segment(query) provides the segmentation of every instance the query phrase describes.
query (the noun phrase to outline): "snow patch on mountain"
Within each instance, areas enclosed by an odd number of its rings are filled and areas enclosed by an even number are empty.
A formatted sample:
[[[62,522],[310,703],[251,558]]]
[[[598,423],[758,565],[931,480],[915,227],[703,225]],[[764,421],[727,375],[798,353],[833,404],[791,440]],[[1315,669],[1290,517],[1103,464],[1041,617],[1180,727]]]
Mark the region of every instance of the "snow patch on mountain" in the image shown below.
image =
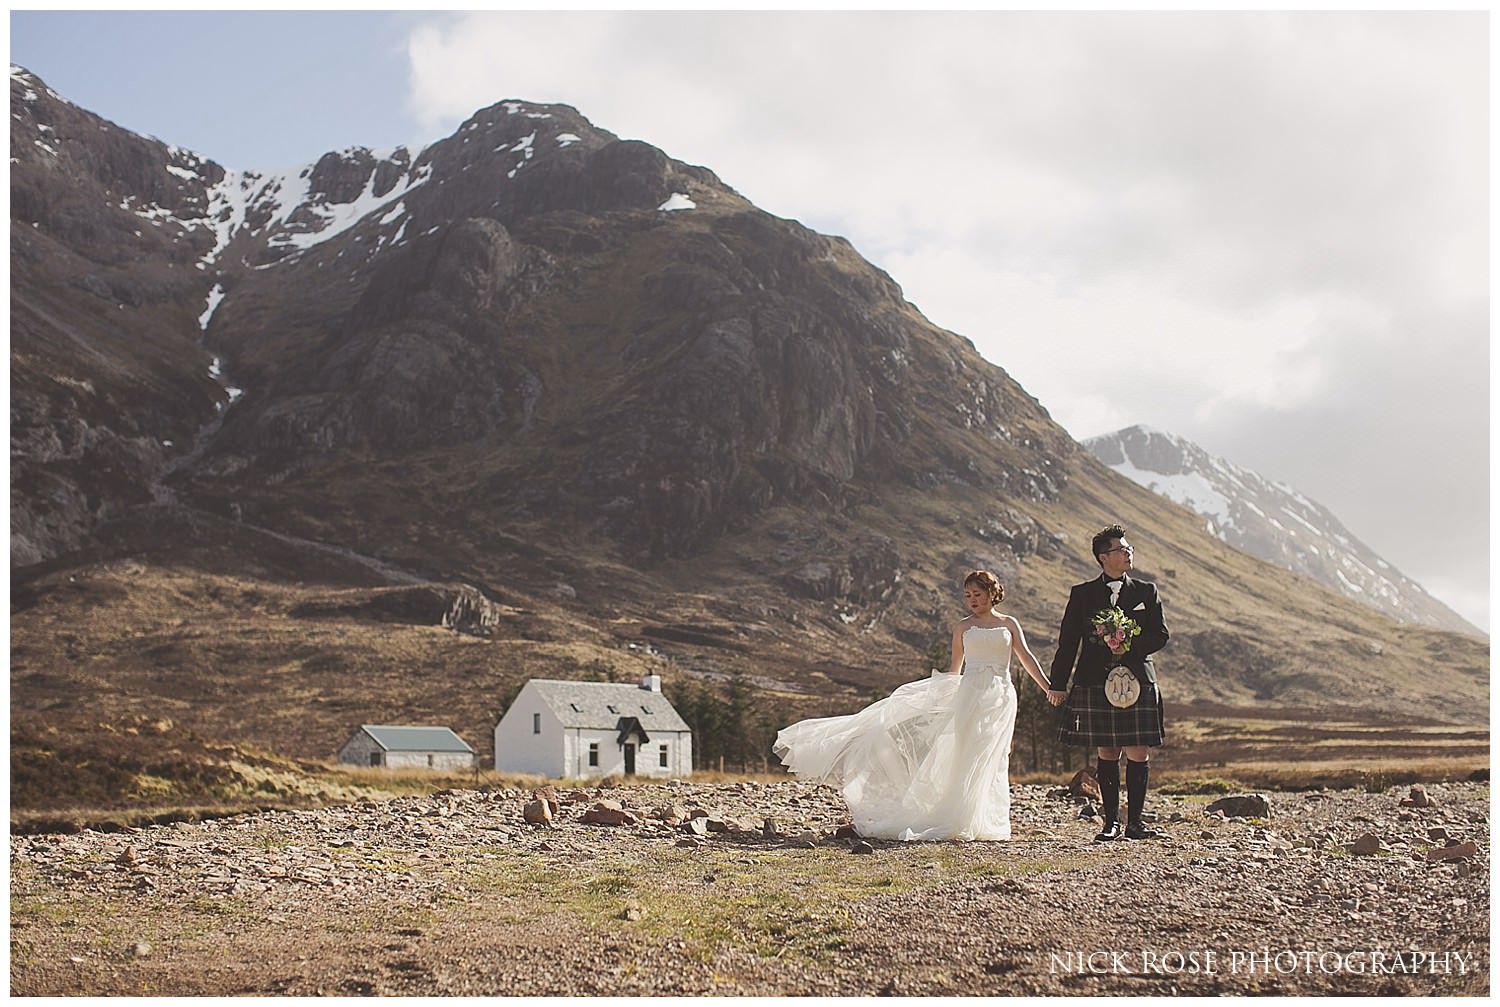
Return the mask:
[[[1331,512],[1286,483],[1269,480],[1259,474],[1212,455],[1194,443],[1148,427],[1137,426],[1082,442],[1098,460],[1131,480],[1205,517],[1207,531],[1236,548],[1315,580],[1401,620],[1473,634],[1480,632],[1350,534]]]
[[[1127,460],[1114,468],[1133,481],[1213,519],[1217,527],[1232,527],[1229,499],[1215,488],[1203,474],[1195,472],[1167,475],[1138,468]]]
[[[216,284],[208,294],[206,310],[198,318],[200,329],[206,331],[213,314],[225,296],[225,292],[221,284]]]
[[[243,395],[243,389],[230,384],[225,377],[222,370],[222,362],[220,357],[214,355],[209,368],[209,376],[223,388],[228,398],[227,403],[218,403],[215,408],[221,412],[227,405],[231,405]]]
[[[430,177],[430,170],[427,166],[407,174],[404,185],[377,197],[374,191],[377,168],[372,166],[364,188],[356,199],[347,203],[332,203],[314,200],[310,192],[311,169],[307,169],[298,176],[302,184],[290,203],[292,208],[306,208],[318,221],[318,225],[302,231],[285,230],[271,239],[267,245],[272,248],[290,246],[302,252],[323,243],[351,229],[367,216],[394,203],[400,205],[402,199]],[[288,216],[281,216],[275,220],[285,228],[288,223]],[[285,210],[286,204],[276,204],[275,211]],[[381,223],[394,219],[388,215]]]

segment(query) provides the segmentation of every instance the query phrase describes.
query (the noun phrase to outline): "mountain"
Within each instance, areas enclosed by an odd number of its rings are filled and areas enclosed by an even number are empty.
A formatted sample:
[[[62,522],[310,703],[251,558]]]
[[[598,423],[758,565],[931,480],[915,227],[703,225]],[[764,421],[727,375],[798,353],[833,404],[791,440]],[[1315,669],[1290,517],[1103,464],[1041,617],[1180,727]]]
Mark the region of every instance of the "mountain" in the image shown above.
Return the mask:
[[[1038,655],[1048,661],[1068,585],[1095,575],[1089,536],[1115,519],[1128,525],[1142,574],[1160,583],[1174,632],[1160,665],[1178,704],[1368,708],[1373,695],[1402,718],[1483,719],[1488,693],[1486,647],[1469,637],[1390,621],[1310,581],[1287,589],[1284,574],[1207,534],[1199,517],[1098,464],[1020,386],[961,337],[931,324],[850,243],[760,211],[711,172],[596,127],[568,106],[499,101],[425,149],[343,150],[285,172],[239,171],[99,119],[13,66],[11,84],[12,749],[52,767],[62,738],[142,738],[159,729],[302,757],[327,757],[361,723],[444,723],[481,748],[506,700],[528,677],[662,677],[668,693],[728,683],[756,697],[739,715],[762,734],[805,712],[845,709],[924,673],[962,611],[961,577],[975,566],[997,571]]]
[[[1432,596],[1348,532],[1341,522],[1325,507],[1286,485],[1214,456],[1188,440],[1138,425],[1081,442],[1097,459],[1120,474],[1207,517],[1206,530],[1227,543],[1274,564],[1313,579],[1401,621],[1481,636],[1482,632]]]

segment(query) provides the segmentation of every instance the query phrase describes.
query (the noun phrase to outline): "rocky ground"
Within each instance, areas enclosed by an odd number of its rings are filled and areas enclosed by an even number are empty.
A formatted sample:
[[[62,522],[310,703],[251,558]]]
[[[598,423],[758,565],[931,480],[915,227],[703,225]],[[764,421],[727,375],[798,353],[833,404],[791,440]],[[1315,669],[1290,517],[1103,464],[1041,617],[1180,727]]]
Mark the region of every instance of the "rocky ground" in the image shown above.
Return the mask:
[[[304,812],[277,812],[111,833],[11,837],[11,994],[15,995],[808,995],[1485,994],[1489,993],[1489,796],[1487,783],[1432,784],[1424,790],[1283,792],[1216,809],[1217,795],[1152,794],[1158,840],[1095,845],[1091,809],[1062,789],[1015,787],[1012,842],[903,844],[850,837],[840,797],[828,787],[793,780],[718,784],[678,782],[545,793],[462,791]]]

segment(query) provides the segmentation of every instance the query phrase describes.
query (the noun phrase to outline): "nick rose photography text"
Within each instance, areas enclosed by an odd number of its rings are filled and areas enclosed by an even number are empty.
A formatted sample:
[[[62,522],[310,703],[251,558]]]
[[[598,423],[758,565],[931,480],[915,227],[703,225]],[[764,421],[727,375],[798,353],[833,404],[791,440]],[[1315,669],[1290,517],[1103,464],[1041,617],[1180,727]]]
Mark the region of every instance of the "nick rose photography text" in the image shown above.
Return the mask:
[[[1457,951],[1368,950],[1340,951],[1283,950],[1264,948],[1252,950],[1198,950],[1082,951],[1050,952],[1050,971],[1054,974],[1244,974],[1281,975],[1322,973],[1435,975],[1466,974],[1470,958]]]

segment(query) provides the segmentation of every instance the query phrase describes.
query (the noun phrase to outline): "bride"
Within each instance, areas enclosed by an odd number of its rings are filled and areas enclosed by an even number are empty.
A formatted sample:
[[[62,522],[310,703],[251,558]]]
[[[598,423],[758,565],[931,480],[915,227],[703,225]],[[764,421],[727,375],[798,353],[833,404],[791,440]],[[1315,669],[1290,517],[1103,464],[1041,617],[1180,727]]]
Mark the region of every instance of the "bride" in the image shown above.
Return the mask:
[[[1048,683],[1016,620],[996,610],[1005,591],[993,573],[975,570],[964,580],[964,597],[971,614],[953,628],[951,669],[899,687],[891,695],[851,715],[800,721],[780,731],[772,750],[794,774],[840,785],[856,830],[864,837],[909,840],[1004,840],[1011,836],[1008,766],[1016,713],[1016,695],[1008,668],[1013,653],[1034,682],[1046,692]],[[1048,691],[1054,706],[1060,694]]]

